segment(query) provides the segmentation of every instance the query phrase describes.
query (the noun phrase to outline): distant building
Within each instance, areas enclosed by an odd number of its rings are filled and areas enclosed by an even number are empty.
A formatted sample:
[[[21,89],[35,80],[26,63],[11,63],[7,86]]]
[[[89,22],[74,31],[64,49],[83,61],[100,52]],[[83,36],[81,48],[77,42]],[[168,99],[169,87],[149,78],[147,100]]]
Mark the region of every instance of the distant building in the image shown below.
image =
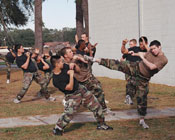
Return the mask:
[[[104,57],[109,58],[120,59],[122,55],[120,51],[121,45],[122,40],[126,38],[130,39],[134,38],[138,39],[139,37],[143,35],[148,37],[149,42],[156,39],[160,41],[162,45],[162,48],[168,58],[168,63],[164,69],[154,76],[151,80],[151,82],[164,84],[171,85],[175,85],[175,45],[174,41],[175,35],[175,0],[89,0],[89,18],[90,36],[90,40],[92,44],[98,42],[96,57]],[[101,66],[94,65],[93,70],[94,74],[98,76],[107,76],[107,77],[124,79],[124,75],[120,72],[114,71],[109,70]]]

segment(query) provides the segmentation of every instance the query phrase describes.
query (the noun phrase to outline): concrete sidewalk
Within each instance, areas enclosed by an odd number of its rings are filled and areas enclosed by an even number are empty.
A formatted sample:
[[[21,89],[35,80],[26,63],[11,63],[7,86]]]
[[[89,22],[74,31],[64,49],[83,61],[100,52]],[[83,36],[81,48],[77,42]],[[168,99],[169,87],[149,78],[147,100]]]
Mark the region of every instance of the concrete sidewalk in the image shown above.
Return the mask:
[[[44,125],[55,124],[61,114],[54,114],[47,116],[41,115],[31,116],[21,117],[5,118],[1,118],[0,121],[0,128],[9,128],[27,126],[31,126]],[[139,117],[137,114],[137,110],[135,109],[130,109],[132,110],[114,111],[115,115],[110,115],[112,114],[105,115],[105,119],[106,121],[123,120],[138,119]],[[146,118],[159,118],[166,117],[175,116],[175,108],[172,108],[168,107],[170,108],[158,109],[148,109]],[[92,112],[84,112],[80,113],[77,113],[74,117],[74,119],[70,122],[72,123],[91,122],[95,122],[95,120]]]

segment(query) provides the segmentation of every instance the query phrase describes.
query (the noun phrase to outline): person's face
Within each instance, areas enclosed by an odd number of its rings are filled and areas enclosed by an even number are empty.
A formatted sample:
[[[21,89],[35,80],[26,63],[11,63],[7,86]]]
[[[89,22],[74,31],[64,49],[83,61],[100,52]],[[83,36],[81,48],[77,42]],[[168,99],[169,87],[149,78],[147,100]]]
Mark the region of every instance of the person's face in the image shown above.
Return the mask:
[[[23,46],[20,46],[20,49],[17,50],[22,53],[24,52],[24,50]]]
[[[132,41],[130,41],[129,44],[130,48],[135,47],[137,45]]]
[[[82,42],[80,47],[81,47],[83,51],[86,47],[85,42]]]
[[[67,49],[66,52],[65,57],[69,58],[70,59],[74,58],[73,57],[73,53],[71,49]]]
[[[146,49],[145,48],[144,43],[143,42],[139,42],[139,45],[142,50]]]
[[[38,56],[37,57],[37,61],[40,61],[42,57],[40,55]]]
[[[85,41],[86,43],[88,40],[88,36],[87,38],[86,34],[82,34],[81,37],[81,39]]]
[[[152,54],[156,56],[159,55],[160,51],[161,51],[161,47],[160,46],[158,47],[154,45],[152,46],[150,46],[150,50],[152,53]]]

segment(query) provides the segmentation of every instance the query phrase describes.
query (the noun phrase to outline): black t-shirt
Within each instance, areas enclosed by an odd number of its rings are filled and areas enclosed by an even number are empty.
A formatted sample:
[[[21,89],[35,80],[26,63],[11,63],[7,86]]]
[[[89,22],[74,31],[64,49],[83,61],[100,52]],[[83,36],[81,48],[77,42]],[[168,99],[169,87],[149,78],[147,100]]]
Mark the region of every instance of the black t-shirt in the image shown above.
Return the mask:
[[[37,63],[38,69],[45,72],[51,72],[52,69],[50,64],[45,61],[49,66],[49,69],[44,70],[43,68],[44,64],[40,61],[41,62]]]
[[[12,54],[11,52],[9,52],[6,54],[6,58],[8,62],[13,63],[14,63],[15,58]],[[16,53],[13,49],[13,53],[15,53],[16,56]]]
[[[130,54],[125,54],[121,57],[126,58],[127,61],[134,62],[141,61],[141,58],[138,56],[133,56]],[[136,47],[129,48],[128,51],[133,51],[134,53],[143,52],[147,52],[146,48],[145,50],[141,50],[140,47],[134,46]]]
[[[34,63],[33,63],[31,59],[30,58],[29,64],[27,69],[24,69],[20,67],[26,62],[27,58],[28,57],[24,54],[20,55],[22,56],[17,56],[16,58],[16,62],[17,66],[23,70],[25,72],[36,72],[37,70],[37,68],[36,68]]]
[[[62,69],[60,74],[56,75],[57,74],[53,74],[53,81],[52,81],[54,86],[64,93],[65,94],[71,94],[78,90],[79,85],[77,80],[74,78],[74,81],[73,90],[69,91],[70,90],[65,90],[67,84],[69,83],[70,77],[67,73],[69,69],[69,65],[65,64],[64,63],[63,69]]]
[[[85,52],[78,49],[76,50],[76,54],[81,54],[83,57],[85,54]]]

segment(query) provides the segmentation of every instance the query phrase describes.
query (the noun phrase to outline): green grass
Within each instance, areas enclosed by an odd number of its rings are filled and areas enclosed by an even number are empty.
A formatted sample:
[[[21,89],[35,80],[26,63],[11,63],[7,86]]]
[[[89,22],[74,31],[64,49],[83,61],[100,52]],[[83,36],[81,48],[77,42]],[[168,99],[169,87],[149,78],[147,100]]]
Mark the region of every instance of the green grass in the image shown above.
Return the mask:
[[[5,65],[7,64],[3,61],[4,62],[0,62],[0,65]],[[16,62],[12,63],[15,64],[16,64]]]
[[[65,133],[62,137],[58,136],[54,136],[52,133],[52,129],[55,125],[40,126],[32,127],[34,126],[26,127],[14,128],[0,129],[0,140],[65,140],[175,140],[175,116],[170,118],[154,119],[145,120],[151,128],[149,130],[145,130],[138,126],[138,121],[134,120],[126,121],[117,121],[107,122],[115,129],[112,131],[96,131],[96,123],[83,123],[71,124],[65,129]],[[13,117],[20,116],[41,115],[45,115],[62,113],[63,109],[62,101],[63,97],[63,94],[53,87],[52,82],[49,86],[49,90],[51,94],[57,98],[57,102],[48,102],[43,99],[38,99],[35,97],[40,88],[34,81],[20,104],[14,104],[13,101],[17,94],[20,90],[22,86],[23,73],[20,70],[12,69],[11,80],[11,84],[6,84],[6,71],[0,71],[0,118]],[[103,77],[97,78],[101,81],[103,88],[105,92],[105,97],[109,102],[108,106],[113,110],[121,110],[133,108],[136,108],[136,103],[132,106],[128,106],[124,104],[125,94],[125,81]],[[175,107],[174,97],[175,95],[175,87],[163,85],[155,84],[150,84],[150,91],[148,97],[148,107],[160,108],[169,107]],[[83,108],[81,108],[80,111],[88,111]]]
[[[21,89],[22,87],[23,72],[20,70],[12,69],[11,78],[11,82],[10,84],[6,84],[6,71],[0,71],[0,90],[1,88],[0,95],[0,118],[9,117],[23,116],[34,115],[46,115],[53,114],[62,113],[63,109],[62,102],[64,95],[55,88],[53,87],[52,82],[50,83],[49,87],[49,91],[52,95],[56,97],[57,101],[53,103],[54,102],[49,102],[44,99],[36,99],[36,95],[40,88],[34,81],[20,104],[15,104],[14,105],[13,100]],[[105,93],[105,97],[109,102],[110,103],[106,105],[109,107],[113,110],[121,110],[133,108],[136,108],[136,103],[132,106],[128,106],[124,104],[125,96],[125,82],[124,80],[112,79],[104,77],[100,77],[98,78],[101,82]],[[150,84],[150,91],[148,97],[148,107],[160,108],[169,107],[175,107],[174,97],[175,95],[175,87],[168,86],[164,85],[154,84]],[[81,107],[80,111],[88,110],[82,108]]]
[[[138,121],[134,120],[126,121],[117,121],[109,122],[107,123],[115,129],[112,131],[100,131],[96,130],[96,123],[84,123],[70,124],[67,128],[66,126],[65,133],[61,136],[56,136],[52,134],[52,130],[54,126],[54,125],[41,126],[31,127],[33,126],[28,127],[12,128],[4,129],[0,129],[0,139],[3,140],[174,140],[175,138],[175,117],[171,117],[173,118],[152,119],[146,120],[150,127],[150,129],[146,130],[142,128],[138,125]]]

